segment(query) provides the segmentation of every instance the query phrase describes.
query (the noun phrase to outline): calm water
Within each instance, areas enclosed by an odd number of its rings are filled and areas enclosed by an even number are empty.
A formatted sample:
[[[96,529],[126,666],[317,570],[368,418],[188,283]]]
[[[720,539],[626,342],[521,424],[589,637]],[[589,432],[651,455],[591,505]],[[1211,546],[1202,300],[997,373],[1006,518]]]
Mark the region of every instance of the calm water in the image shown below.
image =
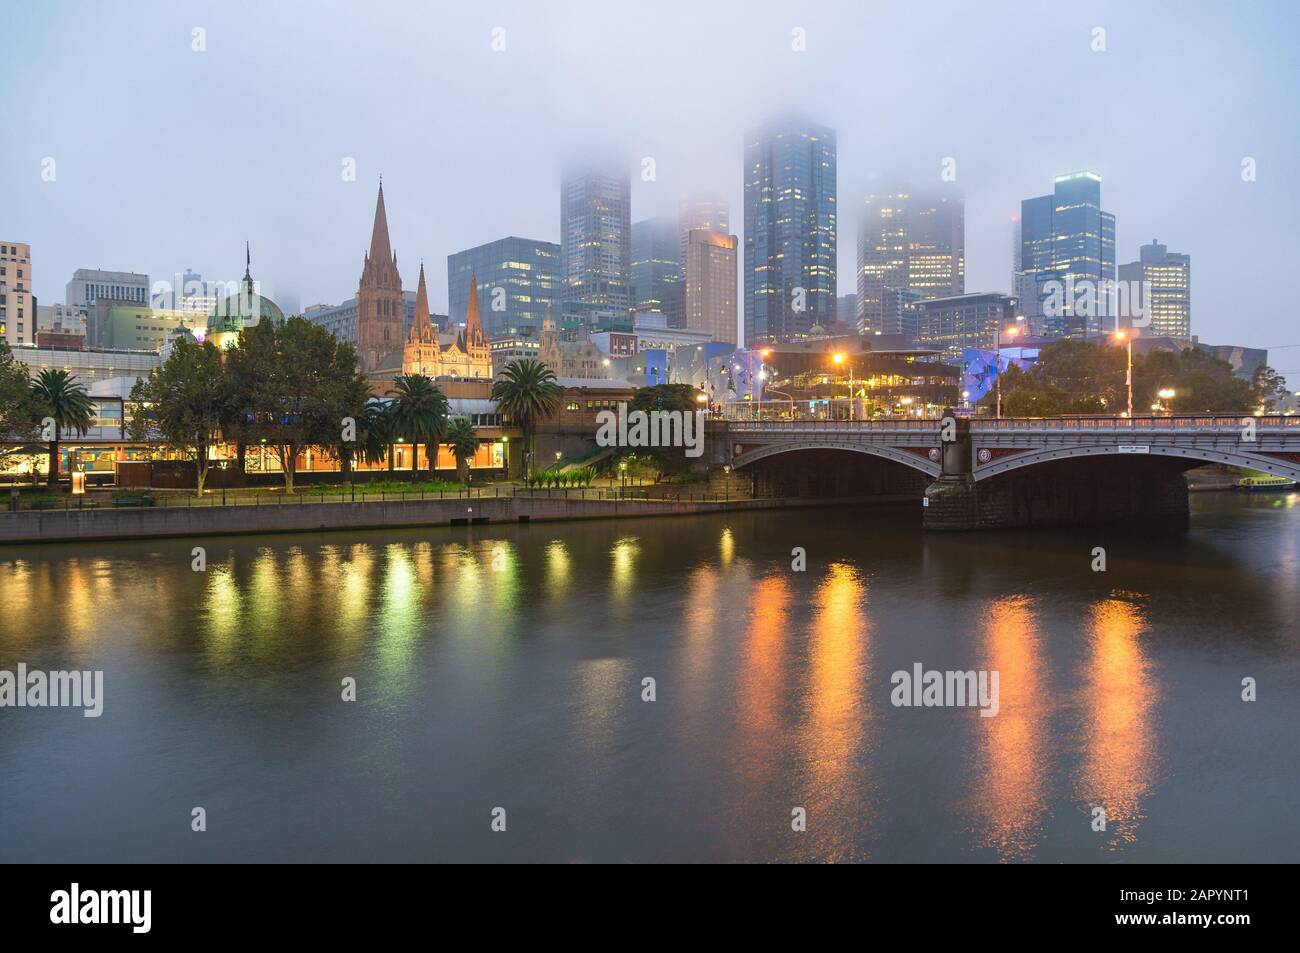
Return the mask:
[[[1300,850],[1300,497],[1195,496],[1192,531],[1171,539],[1099,532],[923,536],[914,515],[867,510],[811,511],[585,524],[0,548],[0,668],[103,669],[106,701],[99,720],[65,709],[0,709],[0,860],[409,860],[1297,861]],[[981,719],[975,709],[892,707],[890,673],[918,662],[928,668],[998,670],[1001,714]],[[190,546],[207,546],[208,571],[192,572]],[[207,809],[208,832],[189,831],[193,806]],[[1093,546],[1107,547],[1108,572],[1091,572]],[[1258,702],[1239,700],[1244,676],[1258,679]],[[1092,806],[1109,811],[1107,832],[1090,830]],[[808,831],[790,831],[794,806],[807,808]],[[340,680],[356,677],[358,701],[342,702]],[[491,810],[507,809],[507,832],[490,831]],[[791,550],[807,549],[807,572],[791,572]],[[643,677],[655,678],[657,701],[641,701]]]

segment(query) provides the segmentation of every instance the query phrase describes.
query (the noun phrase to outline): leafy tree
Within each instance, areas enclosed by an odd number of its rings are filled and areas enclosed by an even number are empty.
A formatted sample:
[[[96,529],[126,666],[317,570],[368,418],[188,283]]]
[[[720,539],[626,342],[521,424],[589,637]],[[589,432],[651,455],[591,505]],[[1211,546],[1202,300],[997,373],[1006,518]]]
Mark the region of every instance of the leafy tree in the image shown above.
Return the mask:
[[[491,397],[496,403],[500,412],[520,425],[523,431],[523,440],[525,449],[524,478],[528,478],[531,472],[535,448],[535,429],[539,418],[554,415],[563,397],[563,390],[557,382],[554,372],[544,363],[532,359],[522,358],[511,362],[493,385]]]
[[[1265,412],[1271,412],[1277,409],[1278,403],[1285,400],[1290,394],[1286,379],[1268,365],[1262,365],[1257,368],[1252,377],[1251,386],[1256,400]]]
[[[697,399],[701,391],[692,385],[679,383],[654,385],[638,389],[629,404],[628,411],[643,411],[648,414],[657,411],[679,412],[683,414],[693,414],[701,410],[703,406]],[[686,447],[647,447],[642,451],[653,457],[661,473],[672,474],[686,468],[688,459],[685,455]]]
[[[36,431],[33,408],[30,403],[31,381],[26,366],[16,360],[7,342],[0,338],[0,439],[9,438],[20,440],[32,437]]]
[[[270,447],[281,464],[287,493],[293,491],[298,456],[306,447],[339,447],[344,417],[361,418],[364,412],[365,381],[358,370],[355,349],[297,315],[279,324],[265,319],[243,331],[234,347],[227,352],[227,380],[221,413],[223,431],[241,443],[263,442]]]
[[[457,479],[462,483],[467,481],[470,462],[477,450],[480,442],[474,431],[473,423],[468,418],[456,417],[451,420],[447,429],[445,439],[454,454],[456,461]]]
[[[49,469],[47,485],[51,490],[57,486],[60,437],[64,430],[72,430],[82,437],[92,424],[92,405],[85,388],[65,371],[45,368],[31,384],[30,398],[37,415],[42,418],[49,418],[53,423],[46,436],[49,448]]]
[[[1003,414],[1011,416],[1041,416],[1121,413],[1127,408],[1127,349],[1112,343],[1066,339],[1048,345],[1041,349],[1038,362],[1026,371],[1014,365],[1004,370],[1002,378]],[[1249,410],[1260,403],[1262,391],[1276,392],[1276,384],[1263,377],[1254,385],[1235,376],[1229,363],[1195,347],[1178,353],[1160,350],[1133,357],[1133,400],[1135,413],[1142,413],[1156,401],[1159,390],[1172,389],[1176,396],[1166,404],[1173,413],[1229,413]],[[996,401],[995,391],[981,399],[981,404],[991,408]]]
[[[447,428],[449,409],[447,398],[427,376],[420,374],[398,376],[388,394],[394,398],[393,412],[395,425],[402,435],[410,439],[413,448],[412,479],[419,479],[419,460],[421,444],[426,446],[432,472],[436,466],[437,447]]]
[[[171,448],[196,461],[197,491],[202,494],[210,467],[209,450],[220,440],[223,402],[223,365],[221,351],[213,342],[195,343],[182,340],[177,342],[167,360],[132,388],[131,400],[139,409],[136,414],[147,418],[153,429]],[[140,429],[142,420],[134,419],[132,423],[133,434]]]

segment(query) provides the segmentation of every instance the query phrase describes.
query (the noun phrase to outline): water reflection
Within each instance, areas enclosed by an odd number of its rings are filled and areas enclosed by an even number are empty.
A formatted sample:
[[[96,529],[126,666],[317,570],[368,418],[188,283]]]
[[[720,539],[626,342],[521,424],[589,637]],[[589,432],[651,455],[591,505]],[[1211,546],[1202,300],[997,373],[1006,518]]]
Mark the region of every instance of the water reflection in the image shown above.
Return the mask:
[[[770,575],[760,579],[753,587],[747,630],[743,632],[738,675],[736,765],[742,777],[742,789],[751,798],[763,795],[763,790],[778,770],[778,760],[782,753],[784,736],[780,729],[784,717],[782,701],[789,695],[789,673],[785,667],[786,641],[791,594],[789,584],[783,575]],[[761,805],[763,810],[770,811],[769,803]]]
[[[861,768],[874,741],[875,719],[869,703],[871,633],[865,611],[865,586],[857,570],[847,564],[834,563],[814,596],[815,613],[810,632],[807,713],[800,746],[806,762],[809,813],[821,820],[811,828],[808,846],[816,857],[826,860],[857,860],[864,833],[875,821],[873,806]],[[823,822],[830,817],[839,818],[833,825]]]
[[[96,844],[102,860],[121,859],[100,814],[84,811],[83,790],[49,782],[67,762],[81,765],[144,860],[179,856],[160,822],[176,789],[207,785],[217,769],[246,816],[222,859],[278,859],[304,849],[322,859],[425,859],[426,842],[401,837],[412,817],[437,817],[440,858],[479,859],[460,819],[508,797],[513,816],[545,819],[501,850],[512,859],[1098,860],[1106,848],[1128,860],[1285,859],[1298,822],[1274,792],[1294,788],[1294,765],[1268,755],[1300,744],[1300,587],[1287,584],[1300,564],[1300,508],[1227,498],[1197,503],[1204,531],[1179,541],[1124,539],[1126,592],[1108,592],[1080,566],[1078,538],[1041,533],[929,544],[933,560],[919,573],[914,524],[895,529],[864,513],[733,513],[686,522],[605,523],[208,541],[208,572],[190,570],[190,541],[0,550],[0,670],[20,662],[105,669],[109,715],[88,734],[80,719],[0,711],[0,839],[14,857],[74,859]],[[917,711],[900,718],[888,705],[888,673],[917,659],[958,658],[999,673],[999,715]],[[1207,719],[1205,693],[1268,668],[1274,719],[1254,719],[1239,701]],[[809,538],[823,555],[810,573],[789,572],[790,541]],[[358,706],[339,710],[339,677],[358,676]],[[284,783],[305,807],[290,813],[265,793]],[[1092,806],[1108,810],[1107,833],[1087,831]],[[642,677],[658,678],[656,704],[639,701]],[[790,832],[792,806],[808,809],[808,831]],[[1183,837],[1210,812],[1224,822]],[[318,838],[319,817],[335,818],[332,838]]]
[[[999,713],[991,718],[976,717],[974,729],[980,733],[980,758],[976,768],[972,809],[975,819],[975,846],[993,848],[1002,862],[1032,858],[1041,833],[1041,823],[1047,806],[1048,758],[1047,741],[1051,691],[1032,601],[1024,596],[1009,596],[994,600],[986,612],[985,638],[988,670],[999,672]]]
[[[1090,608],[1090,653],[1085,672],[1084,702],[1086,709],[1084,732],[1086,749],[1079,780],[1079,796],[1088,810],[1103,806],[1107,819],[1106,840],[1111,849],[1136,841],[1138,824],[1145,817],[1143,803],[1153,784],[1157,756],[1153,711],[1160,694],[1141,640],[1148,625],[1141,608],[1126,595],[1116,594]]]

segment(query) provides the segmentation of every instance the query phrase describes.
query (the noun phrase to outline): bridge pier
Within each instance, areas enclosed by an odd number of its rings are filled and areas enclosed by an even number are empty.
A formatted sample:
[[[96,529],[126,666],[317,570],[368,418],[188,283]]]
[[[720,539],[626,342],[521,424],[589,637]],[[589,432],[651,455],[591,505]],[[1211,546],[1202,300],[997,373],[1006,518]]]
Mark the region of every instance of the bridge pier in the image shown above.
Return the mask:
[[[979,481],[968,475],[942,476],[926,490],[924,528],[939,531],[964,531],[984,529],[1103,524],[1116,522],[1154,524],[1166,528],[1185,529],[1190,515],[1187,486],[1181,471],[1187,464],[1166,460],[1143,460],[1116,467],[1113,460],[1048,463]]]

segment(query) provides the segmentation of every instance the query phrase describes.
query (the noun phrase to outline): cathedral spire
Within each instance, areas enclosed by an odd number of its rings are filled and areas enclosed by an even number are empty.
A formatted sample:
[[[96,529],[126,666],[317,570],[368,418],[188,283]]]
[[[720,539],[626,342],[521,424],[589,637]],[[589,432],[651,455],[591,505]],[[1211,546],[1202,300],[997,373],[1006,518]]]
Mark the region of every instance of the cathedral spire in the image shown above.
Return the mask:
[[[414,312],[414,318],[410,333],[411,341],[427,341],[431,333],[431,321],[423,262],[421,261]]]
[[[474,344],[479,345],[485,343],[485,337],[481,320],[477,286],[476,274],[471,272],[465,325],[463,337],[466,345]]]
[[[383,189],[381,180],[379,187],[371,241],[369,253],[369,259],[376,260],[395,259],[390,246],[389,233],[385,207]]]
[[[246,289],[251,294],[253,287],[253,280],[251,277],[251,247],[249,241],[246,239],[246,269],[243,281]]]

